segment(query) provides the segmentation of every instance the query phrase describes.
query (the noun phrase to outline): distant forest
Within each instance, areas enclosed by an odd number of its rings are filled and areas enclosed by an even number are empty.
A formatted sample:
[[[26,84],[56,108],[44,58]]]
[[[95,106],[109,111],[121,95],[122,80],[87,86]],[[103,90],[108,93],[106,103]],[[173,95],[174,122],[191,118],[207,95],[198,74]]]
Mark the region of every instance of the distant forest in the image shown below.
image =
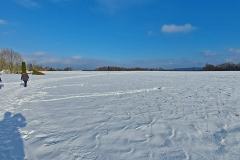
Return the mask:
[[[132,68],[119,67],[113,66],[104,66],[106,67],[102,67],[96,68],[96,71],[162,71],[165,69],[159,68],[142,68],[138,67]]]
[[[155,68],[144,68],[138,67],[128,68],[124,67],[110,66],[106,66],[104,67],[95,68],[97,69],[94,71],[201,71],[204,69],[202,68],[181,68],[171,69]]]
[[[216,65],[206,64],[204,68],[203,66],[203,71],[240,71],[240,64],[228,63],[223,63],[225,64]]]
[[[185,68],[165,69],[161,68],[130,68],[120,67],[112,66],[100,67],[95,70],[98,71],[240,71],[240,64],[228,63],[222,63],[224,64],[217,65],[207,64],[203,67],[199,67]]]

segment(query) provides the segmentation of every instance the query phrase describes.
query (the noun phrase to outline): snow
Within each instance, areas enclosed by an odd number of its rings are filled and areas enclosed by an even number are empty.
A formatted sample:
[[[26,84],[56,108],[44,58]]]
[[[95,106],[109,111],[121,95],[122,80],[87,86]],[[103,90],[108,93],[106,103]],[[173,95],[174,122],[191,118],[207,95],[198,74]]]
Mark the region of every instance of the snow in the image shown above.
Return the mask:
[[[32,76],[27,89],[20,85],[20,75],[1,75],[5,87],[0,90],[0,160],[23,160],[25,154],[25,159],[30,160],[201,160],[235,160],[240,158],[240,139],[240,72],[234,72],[47,72],[46,76]]]

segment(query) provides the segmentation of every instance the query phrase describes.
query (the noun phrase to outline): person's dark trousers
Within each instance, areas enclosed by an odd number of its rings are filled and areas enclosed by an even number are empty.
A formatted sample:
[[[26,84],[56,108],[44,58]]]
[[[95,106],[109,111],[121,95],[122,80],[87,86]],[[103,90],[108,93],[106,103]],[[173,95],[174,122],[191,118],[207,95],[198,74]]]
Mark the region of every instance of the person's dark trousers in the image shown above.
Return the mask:
[[[24,81],[24,87],[27,87],[27,81]]]

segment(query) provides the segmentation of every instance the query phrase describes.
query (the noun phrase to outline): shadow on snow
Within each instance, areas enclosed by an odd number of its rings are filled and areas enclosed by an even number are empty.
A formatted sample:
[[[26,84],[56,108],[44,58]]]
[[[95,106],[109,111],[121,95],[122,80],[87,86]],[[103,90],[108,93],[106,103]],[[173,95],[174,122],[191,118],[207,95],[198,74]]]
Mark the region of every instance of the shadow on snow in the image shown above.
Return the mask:
[[[21,114],[19,113],[14,115],[10,112],[6,112],[2,121],[0,121],[0,160],[24,160],[25,155],[24,151],[24,147],[23,140],[19,131],[19,128],[21,128],[25,127],[27,123],[25,117]]]

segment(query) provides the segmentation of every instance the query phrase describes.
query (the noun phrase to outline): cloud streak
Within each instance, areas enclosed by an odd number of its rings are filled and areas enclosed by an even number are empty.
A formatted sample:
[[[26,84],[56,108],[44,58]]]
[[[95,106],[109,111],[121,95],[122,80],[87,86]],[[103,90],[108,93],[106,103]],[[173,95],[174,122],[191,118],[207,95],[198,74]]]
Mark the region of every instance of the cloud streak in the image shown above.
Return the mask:
[[[151,3],[156,0],[95,0],[96,3],[98,8],[102,8],[101,9],[106,11],[107,12],[114,13],[119,11],[120,10],[125,9],[131,7],[145,5]]]
[[[193,31],[197,28],[191,24],[178,25],[174,24],[165,24],[161,27],[161,31],[164,33],[188,33]]]
[[[202,51],[201,53],[204,57],[209,58],[216,57],[217,55],[217,53],[213,51],[209,50],[204,50],[206,51]]]
[[[27,55],[24,56],[26,61],[29,63],[52,67],[57,67],[61,68],[66,67],[72,67],[75,69],[94,69],[98,67],[110,65],[113,65],[113,63],[108,61],[98,59],[88,58],[82,58],[82,57],[78,55],[67,57],[58,57],[46,52],[40,51]]]
[[[114,14],[113,13],[119,12],[118,11],[133,7],[138,6],[140,6],[152,3],[153,2],[157,0],[91,0],[91,2],[90,4],[89,2],[90,8],[95,9],[98,11]],[[76,1],[83,2],[87,0],[12,0],[14,1],[19,5],[24,6],[22,7],[33,9],[31,8],[36,8],[44,6],[44,3],[50,3],[57,4],[67,2],[71,2]]]
[[[230,52],[226,52],[207,50],[197,53],[201,55],[198,60],[194,60],[190,58],[185,57],[181,58],[175,58],[164,59],[160,58],[154,59],[133,59],[128,61],[120,62],[109,61],[100,59],[88,58],[83,57],[78,54],[72,56],[64,57],[60,57],[56,55],[42,51],[40,51],[24,56],[26,61],[29,63],[37,64],[45,66],[61,68],[67,67],[71,67],[74,69],[94,69],[98,67],[107,66],[133,67],[138,67],[155,68],[162,67],[166,69],[178,68],[199,67],[203,66],[208,63],[213,64],[220,64],[226,62],[231,62],[238,63],[240,60],[240,52],[237,48],[233,49],[232,47],[231,51],[239,53],[239,54],[235,54]]]
[[[26,8],[35,8],[40,6],[40,4],[35,0],[16,0],[16,3]]]
[[[2,19],[0,19],[0,25],[5,25],[9,23],[5,20],[3,19]]]
[[[238,48],[230,48],[227,50],[231,53],[238,54],[240,54],[240,49]]]

